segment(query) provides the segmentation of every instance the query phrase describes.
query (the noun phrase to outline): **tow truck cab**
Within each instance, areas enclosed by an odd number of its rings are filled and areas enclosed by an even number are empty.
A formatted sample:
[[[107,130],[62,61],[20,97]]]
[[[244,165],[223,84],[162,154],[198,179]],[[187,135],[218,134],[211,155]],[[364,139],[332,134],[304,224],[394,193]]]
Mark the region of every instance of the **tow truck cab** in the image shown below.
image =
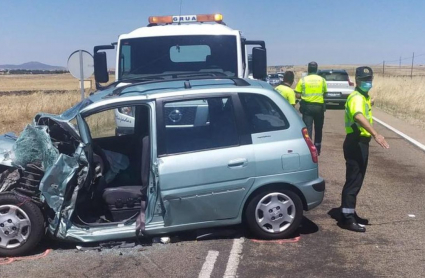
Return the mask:
[[[102,89],[101,83],[107,83],[109,79],[106,54],[103,50],[116,48],[117,54],[115,69],[115,81],[123,81],[131,79],[138,79],[148,76],[175,73],[180,75],[185,72],[207,74],[223,75],[244,78],[248,78],[250,71],[248,64],[248,56],[252,54],[252,76],[256,79],[265,79],[267,75],[266,51],[264,41],[254,41],[245,39],[238,30],[234,30],[225,25],[221,14],[212,14],[208,15],[156,16],[149,17],[149,26],[137,29],[128,34],[120,35],[118,42],[94,47],[94,64],[96,85],[97,89]]]

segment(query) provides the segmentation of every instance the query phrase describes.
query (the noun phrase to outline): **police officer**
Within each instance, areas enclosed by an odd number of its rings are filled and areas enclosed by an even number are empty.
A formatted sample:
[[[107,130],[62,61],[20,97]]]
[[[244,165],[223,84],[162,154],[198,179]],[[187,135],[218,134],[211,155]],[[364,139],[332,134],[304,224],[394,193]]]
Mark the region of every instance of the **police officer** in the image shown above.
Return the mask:
[[[282,84],[276,87],[275,90],[279,92],[293,107],[296,103],[295,98],[295,93],[293,89],[291,87],[294,81],[294,72],[292,71],[286,71],[284,74]]]
[[[324,121],[325,104],[323,95],[327,90],[327,85],[325,79],[316,74],[318,69],[318,66],[316,62],[310,62],[308,65],[308,75],[300,79],[295,89],[298,98],[301,98],[300,107],[300,111],[302,114],[303,120],[306,125],[310,138],[313,138],[312,133],[314,122],[314,143],[318,153],[320,156],[322,137],[322,132]]]
[[[344,156],[346,161],[346,181],[342,191],[341,219],[339,225],[343,228],[353,231],[362,232],[366,231],[364,225],[368,224],[368,220],[360,218],[355,212],[356,202],[356,198],[362,186],[366,171],[368,162],[369,144],[372,137],[378,144],[384,148],[389,148],[388,144],[382,135],[378,134],[372,126],[372,122],[371,99],[369,95],[369,91],[372,87],[373,73],[371,67],[358,67],[356,70],[356,86],[355,91],[350,94],[345,105],[345,127],[347,135],[343,145]]]

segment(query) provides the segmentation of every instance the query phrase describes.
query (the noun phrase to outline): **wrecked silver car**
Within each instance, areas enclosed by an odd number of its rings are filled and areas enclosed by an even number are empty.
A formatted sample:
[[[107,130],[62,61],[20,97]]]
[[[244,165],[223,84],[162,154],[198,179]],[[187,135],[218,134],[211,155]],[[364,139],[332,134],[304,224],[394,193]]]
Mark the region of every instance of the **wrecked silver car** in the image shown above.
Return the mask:
[[[258,238],[272,239],[290,236],[299,227],[304,210],[309,210],[321,204],[326,184],[318,174],[317,154],[303,123],[293,108],[265,82],[224,77],[186,77],[166,80],[142,82],[134,81],[120,87],[115,84],[91,96],[60,115],[38,114],[19,136],[10,133],[0,136],[0,256],[17,256],[31,251],[46,233],[54,239],[77,242],[95,242],[134,238],[195,229],[245,223]],[[131,107],[133,117],[125,134],[116,134],[116,110]]]

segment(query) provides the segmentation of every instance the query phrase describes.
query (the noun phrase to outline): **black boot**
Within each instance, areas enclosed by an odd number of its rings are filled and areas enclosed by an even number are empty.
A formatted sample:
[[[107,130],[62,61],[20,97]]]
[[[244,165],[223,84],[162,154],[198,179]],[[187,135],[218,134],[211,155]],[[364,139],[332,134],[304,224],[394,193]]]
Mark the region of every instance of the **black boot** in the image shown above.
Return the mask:
[[[357,215],[357,213],[355,213],[354,216],[357,223],[363,225],[367,225],[369,224],[369,220],[367,219],[362,218]]]
[[[313,145],[315,145],[317,152],[318,156],[320,156],[321,152],[321,143],[316,143]]]
[[[344,220],[338,223],[338,227],[339,226],[344,229],[351,230],[349,231],[361,232],[365,232],[366,230],[367,229],[363,226],[357,223],[355,220],[347,219],[348,220]]]

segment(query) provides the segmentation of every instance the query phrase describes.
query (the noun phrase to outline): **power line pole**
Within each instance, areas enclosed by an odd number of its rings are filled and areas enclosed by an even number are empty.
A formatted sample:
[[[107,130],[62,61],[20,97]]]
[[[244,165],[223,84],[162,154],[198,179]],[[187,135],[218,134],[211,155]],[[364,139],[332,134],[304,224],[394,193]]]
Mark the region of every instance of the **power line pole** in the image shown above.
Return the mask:
[[[400,55],[399,65],[399,69],[401,69],[401,59],[402,57]]]
[[[385,73],[385,61],[383,61],[383,71],[382,72],[384,77]]]
[[[414,58],[414,52],[412,58],[411,74],[411,80],[413,77],[413,72]]]

